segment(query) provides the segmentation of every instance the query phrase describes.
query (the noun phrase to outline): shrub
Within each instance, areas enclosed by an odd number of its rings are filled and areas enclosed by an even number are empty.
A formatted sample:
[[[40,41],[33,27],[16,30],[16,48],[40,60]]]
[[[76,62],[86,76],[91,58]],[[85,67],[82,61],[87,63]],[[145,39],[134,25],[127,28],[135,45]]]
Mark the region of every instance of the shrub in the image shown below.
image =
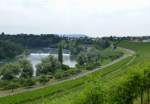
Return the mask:
[[[62,64],[62,68],[61,66],[62,70],[66,70],[65,71],[70,69],[71,68],[67,65]]]
[[[49,78],[47,76],[43,75],[41,77],[40,75],[39,81],[40,83],[45,84],[49,81]]]
[[[23,85],[23,86],[28,87],[32,86],[36,84],[34,80],[30,78],[26,78],[28,79],[22,79],[23,83],[22,81]]]
[[[100,65],[97,63],[90,63],[86,65],[85,68],[87,70],[92,70],[98,66]]]
[[[80,69],[76,69],[72,68],[73,69],[69,69],[67,72],[69,75],[73,75],[81,72],[81,70]]]
[[[11,89],[13,93],[14,89],[15,89],[19,86],[17,82],[10,81],[9,84],[8,82],[6,87],[5,85],[5,89]]]
[[[64,77],[64,71],[61,69],[57,69],[59,70],[56,70],[54,77],[55,75],[55,78],[59,79]]]

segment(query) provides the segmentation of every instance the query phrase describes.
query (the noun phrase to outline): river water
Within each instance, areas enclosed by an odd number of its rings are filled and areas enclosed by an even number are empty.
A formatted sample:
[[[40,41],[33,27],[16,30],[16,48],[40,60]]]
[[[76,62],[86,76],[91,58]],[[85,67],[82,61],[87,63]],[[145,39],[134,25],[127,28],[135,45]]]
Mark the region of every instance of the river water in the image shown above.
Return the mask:
[[[27,57],[28,60],[32,63],[34,71],[34,76],[36,76],[36,65],[40,63],[42,59],[48,56],[48,55],[52,55],[57,58],[59,56],[55,53],[50,53],[46,52],[48,53],[44,52],[43,53],[41,52],[37,53],[39,52],[33,52],[35,53],[30,53]],[[63,64],[67,65],[71,67],[75,67],[76,63],[76,61],[75,60],[70,58],[70,54],[68,53],[63,53]]]

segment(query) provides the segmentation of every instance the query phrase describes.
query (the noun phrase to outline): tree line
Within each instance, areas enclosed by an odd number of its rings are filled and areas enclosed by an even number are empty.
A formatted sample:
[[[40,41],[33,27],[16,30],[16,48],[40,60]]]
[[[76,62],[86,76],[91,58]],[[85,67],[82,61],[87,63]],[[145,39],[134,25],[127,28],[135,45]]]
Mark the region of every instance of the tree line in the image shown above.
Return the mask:
[[[24,49],[21,45],[15,43],[7,40],[0,40],[0,60],[7,59],[11,59],[22,53],[23,53]]]

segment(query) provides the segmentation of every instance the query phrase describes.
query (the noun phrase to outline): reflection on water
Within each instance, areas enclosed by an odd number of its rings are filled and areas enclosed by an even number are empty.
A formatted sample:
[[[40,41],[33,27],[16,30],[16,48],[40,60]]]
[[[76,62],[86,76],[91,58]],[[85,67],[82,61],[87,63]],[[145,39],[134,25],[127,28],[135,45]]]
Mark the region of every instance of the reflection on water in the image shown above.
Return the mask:
[[[30,56],[29,54],[27,58],[30,62],[31,61],[32,64],[34,69],[34,77],[36,74],[36,67],[35,66],[42,61],[41,60],[41,59],[47,57],[48,55],[52,55],[57,58],[58,55],[56,54],[42,53],[30,53]],[[76,61],[70,58],[70,54],[63,54],[63,64],[67,65],[71,67],[75,67],[76,63]]]

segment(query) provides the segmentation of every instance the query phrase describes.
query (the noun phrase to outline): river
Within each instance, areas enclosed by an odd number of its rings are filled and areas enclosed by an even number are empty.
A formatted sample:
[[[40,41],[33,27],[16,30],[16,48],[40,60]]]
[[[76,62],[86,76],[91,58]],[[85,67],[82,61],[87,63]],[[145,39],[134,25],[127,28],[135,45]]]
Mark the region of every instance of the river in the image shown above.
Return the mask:
[[[32,75],[36,76],[36,65],[40,63],[42,59],[48,56],[49,55],[51,55],[57,58],[58,57],[57,53],[53,53],[43,52],[39,51],[41,52],[31,52],[27,57],[28,60],[32,63],[34,71],[34,74]],[[68,65],[70,67],[75,67],[76,63],[76,61],[75,60],[70,58],[70,54],[68,53],[63,53],[63,64]]]

